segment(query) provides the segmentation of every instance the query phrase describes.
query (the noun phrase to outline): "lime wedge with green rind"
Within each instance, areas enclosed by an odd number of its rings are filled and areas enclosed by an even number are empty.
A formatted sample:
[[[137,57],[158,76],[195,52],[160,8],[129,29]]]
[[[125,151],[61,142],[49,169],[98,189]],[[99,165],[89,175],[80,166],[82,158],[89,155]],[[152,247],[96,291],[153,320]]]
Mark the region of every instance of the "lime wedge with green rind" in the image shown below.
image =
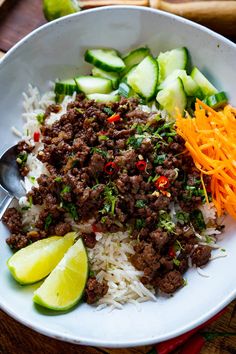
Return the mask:
[[[53,310],[64,311],[69,309],[79,302],[83,294],[86,284],[89,270],[87,253],[82,241],[80,238],[67,252],[64,257],[39,288],[34,292],[33,301],[42,306]]]
[[[73,244],[76,236],[76,232],[71,232],[64,236],[52,236],[48,238],[37,241],[26,247],[18,251],[12,256],[11,256],[7,262],[8,267],[13,277],[21,284],[29,284],[34,283],[44,278],[53,270],[63,257],[66,252]]]
[[[80,11],[80,9],[78,1],[74,0],[44,0],[43,3],[43,11],[45,18],[49,21],[51,21],[64,16]]]

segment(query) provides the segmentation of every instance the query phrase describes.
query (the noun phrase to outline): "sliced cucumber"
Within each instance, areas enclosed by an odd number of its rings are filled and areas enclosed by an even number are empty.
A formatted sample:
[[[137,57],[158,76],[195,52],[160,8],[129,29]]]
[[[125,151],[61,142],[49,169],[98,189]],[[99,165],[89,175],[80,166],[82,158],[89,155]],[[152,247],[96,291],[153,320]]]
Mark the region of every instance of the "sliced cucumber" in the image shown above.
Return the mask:
[[[150,49],[146,47],[142,47],[134,50],[130,52],[123,57],[123,60],[126,66],[125,71],[126,72],[132,67],[135,65],[139,64],[146,56],[150,55]]]
[[[209,96],[204,100],[203,101],[209,106],[214,109],[220,108],[221,107],[228,103],[228,98],[225,92],[221,91],[223,92],[219,92],[213,95]]]
[[[126,74],[122,77],[121,82],[123,82],[127,83],[128,76],[134,71],[137,66],[138,65],[134,65],[134,66],[130,68]]]
[[[88,99],[97,101],[98,102],[118,102],[120,100],[120,96],[118,95],[108,94],[94,93],[92,94],[88,94],[87,97]]]
[[[86,94],[100,93],[104,94],[109,93],[112,91],[112,84],[111,80],[110,80],[103,78],[88,76],[81,76],[74,79],[78,87],[78,89]]]
[[[125,64],[118,54],[117,50],[111,49],[90,49],[85,52],[84,60],[88,62],[99,68],[108,72],[121,72],[124,68],[125,70]]]
[[[105,78],[111,80],[112,84],[114,89],[117,89],[119,84],[119,74],[115,72],[107,72],[101,69],[94,67],[92,70],[92,74],[94,77],[98,77]]]
[[[126,83],[125,82],[121,82],[118,88],[118,92],[120,96],[127,98],[133,95],[134,93],[133,89]]]
[[[78,88],[76,83],[74,79],[67,79],[69,80],[65,80],[57,82],[55,84],[54,92],[59,95],[72,95],[73,93],[78,91]]]
[[[197,67],[194,67],[191,73],[191,76],[196,83],[197,83],[204,95],[205,96],[213,95],[217,93],[218,91],[209,81],[200,71]]]
[[[171,74],[174,70],[179,69],[186,69],[188,65],[189,59],[188,51],[187,48],[183,47],[182,48],[178,48],[162,53],[162,51],[159,55],[157,59],[159,66],[159,83],[160,83],[167,78],[167,76]]]
[[[158,79],[158,65],[156,61],[153,57],[149,55],[149,56],[145,57],[136,67],[134,70],[131,71],[127,77],[127,82],[131,87],[136,92],[143,98],[150,100],[155,96]]]
[[[177,112],[176,109],[180,109],[179,110],[182,114],[187,104],[187,98],[184,89],[182,81],[179,77],[177,79],[171,82],[167,87],[162,90],[158,92],[156,99],[163,109],[165,109],[170,116],[171,118],[175,118]]]

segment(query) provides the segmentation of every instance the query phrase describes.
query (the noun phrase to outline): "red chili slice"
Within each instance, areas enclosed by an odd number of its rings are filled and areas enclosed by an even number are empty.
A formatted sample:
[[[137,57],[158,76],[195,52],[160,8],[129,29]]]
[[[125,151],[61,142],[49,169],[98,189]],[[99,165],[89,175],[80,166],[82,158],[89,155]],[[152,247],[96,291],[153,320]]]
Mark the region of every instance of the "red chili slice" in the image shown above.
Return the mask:
[[[160,190],[167,189],[170,185],[169,179],[168,178],[164,176],[160,176],[155,182],[156,189],[157,187]]]
[[[109,123],[120,121],[121,118],[119,113],[117,114],[115,114],[109,117],[107,120]]]
[[[175,250],[174,249],[172,245],[169,249],[168,254],[171,258],[175,258],[176,254]]]
[[[146,169],[147,165],[146,161],[142,160],[141,160],[137,162],[136,161],[135,165],[138,170],[143,171]]]
[[[38,132],[34,132],[33,138],[34,140],[34,142],[39,142],[40,137],[40,133]]]
[[[105,164],[104,168],[104,172],[108,174],[109,175],[113,175],[118,169],[117,165],[113,162],[109,162]]]

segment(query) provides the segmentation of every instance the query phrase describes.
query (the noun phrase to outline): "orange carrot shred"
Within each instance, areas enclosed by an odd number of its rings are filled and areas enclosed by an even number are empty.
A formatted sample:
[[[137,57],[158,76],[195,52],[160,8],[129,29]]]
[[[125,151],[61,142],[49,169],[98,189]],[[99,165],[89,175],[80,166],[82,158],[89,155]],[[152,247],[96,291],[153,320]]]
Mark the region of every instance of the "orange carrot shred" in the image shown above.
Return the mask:
[[[236,218],[236,108],[226,105],[221,111],[216,111],[197,98],[194,115],[192,118],[188,115],[187,117],[182,117],[179,112],[176,121],[176,128],[177,132],[185,141],[185,146],[192,157],[196,167],[201,173],[201,180],[206,201],[208,202],[208,197],[204,182],[203,175],[211,175],[211,190],[214,204],[216,208],[218,216],[221,216],[224,212],[228,212],[232,217]]]

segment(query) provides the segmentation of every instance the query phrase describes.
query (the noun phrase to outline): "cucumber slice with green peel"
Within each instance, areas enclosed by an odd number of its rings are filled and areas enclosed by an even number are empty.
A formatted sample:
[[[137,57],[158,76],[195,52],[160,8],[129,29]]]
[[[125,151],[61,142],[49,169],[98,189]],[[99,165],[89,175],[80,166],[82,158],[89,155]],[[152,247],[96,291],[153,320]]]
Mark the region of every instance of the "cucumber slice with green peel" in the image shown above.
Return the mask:
[[[59,95],[71,95],[75,92],[78,92],[78,88],[76,83],[74,79],[67,79],[69,80],[65,80],[57,82],[55,84],[54,92]]]
[[[125,70],[124,71],[126,72],[132,67],[135,65],[139,64],[146,56],[150,55],[150,49],[146,47],[142,47],[131,51],[123,57],[123,60],[126,66]]]
[[[193,80],[191,76],[187,75],[186,71],[184,70],[175,69],[169,76],[168,74],[167,78],[158,86],[158,90],[160,90],[166,88],[170,83],[178,78],[178,77],[181,78],[182,82],[183,82],[184,88],[185,91],[188,96],[196,96],[198,97],[201,93],[201,91],[199,87],[195,81]]]
[[[108,72],[121,72],[124,68],[125,70],[125,64],[123,60],[121,58],[116,50],[112,49],[90,49],[85,52],[85,54],[84,58],[86,62],[88,62],[101,69]]]
[[[187,102],[187,100],[186,93],[185,93],[182,81],[179,77],[177,79],[173,81],[166,87],[163,90],[159,91],[156,97],[157,102],[161,105],[161,107],[167,111],[171,118],[175,118],[175,117],[177,113],[177,108],[182,114],[186,106]]]
[[[123,82],[121,82],[118,88],[118,94],[123,97],[127,98],[132,96],[134,95],[134,91],[133,90],[127,83]]]
[[[228,98],[225,92],[222,91],[210,96],[207,97],[202,101],[212,108],[215,109],[219,108],[223,106],[228,103]]]
[[[157,62],[153,57],[149,55],[143,59],[127,77],[127,82],[130,87],[143,98],[147,100],[151,100],[155,96],[158,79],[158,66]]]
[[[179,69],[186,69],[188,66],[189,60],[189,56],[187,48],[183,47],[179,48],[177,48],[163,53],[161,52],[157,58],[157,61],[159,65],[159,83],[160,83],[168,77],[174,70]]]
[[[197,67],[194,67],[190,75],[200,88],[204,96],[207,96],[216,94],[218,91],[210,82],[201,72]]]
[[[128,76],[134,71],[137,66],[138,65],[135,65],[131,67],[123,77],[122,76],[121,82],[123,82],[127,83]]]
[[[113,89],[111,80],[110,80],[103,78],[96,77],[90,76],[81,76],[74,79],[78,87],[78,89],[86,94],[101,93],[103,94],[110,93]]]
[[[107,94],[95,93],[93,94],[88,94],[87,97],[88,99],[97,101],[98,102],[118,102],[120,100],[120,96],[119,95]]]
[[[107,72],[101,69],[94,67],[92,70],[92,74],[94,77],[98,77],[105,78],[111,80],[112,84],[114,89],[117,89],[119,84],[119,74],[115,72]]]

